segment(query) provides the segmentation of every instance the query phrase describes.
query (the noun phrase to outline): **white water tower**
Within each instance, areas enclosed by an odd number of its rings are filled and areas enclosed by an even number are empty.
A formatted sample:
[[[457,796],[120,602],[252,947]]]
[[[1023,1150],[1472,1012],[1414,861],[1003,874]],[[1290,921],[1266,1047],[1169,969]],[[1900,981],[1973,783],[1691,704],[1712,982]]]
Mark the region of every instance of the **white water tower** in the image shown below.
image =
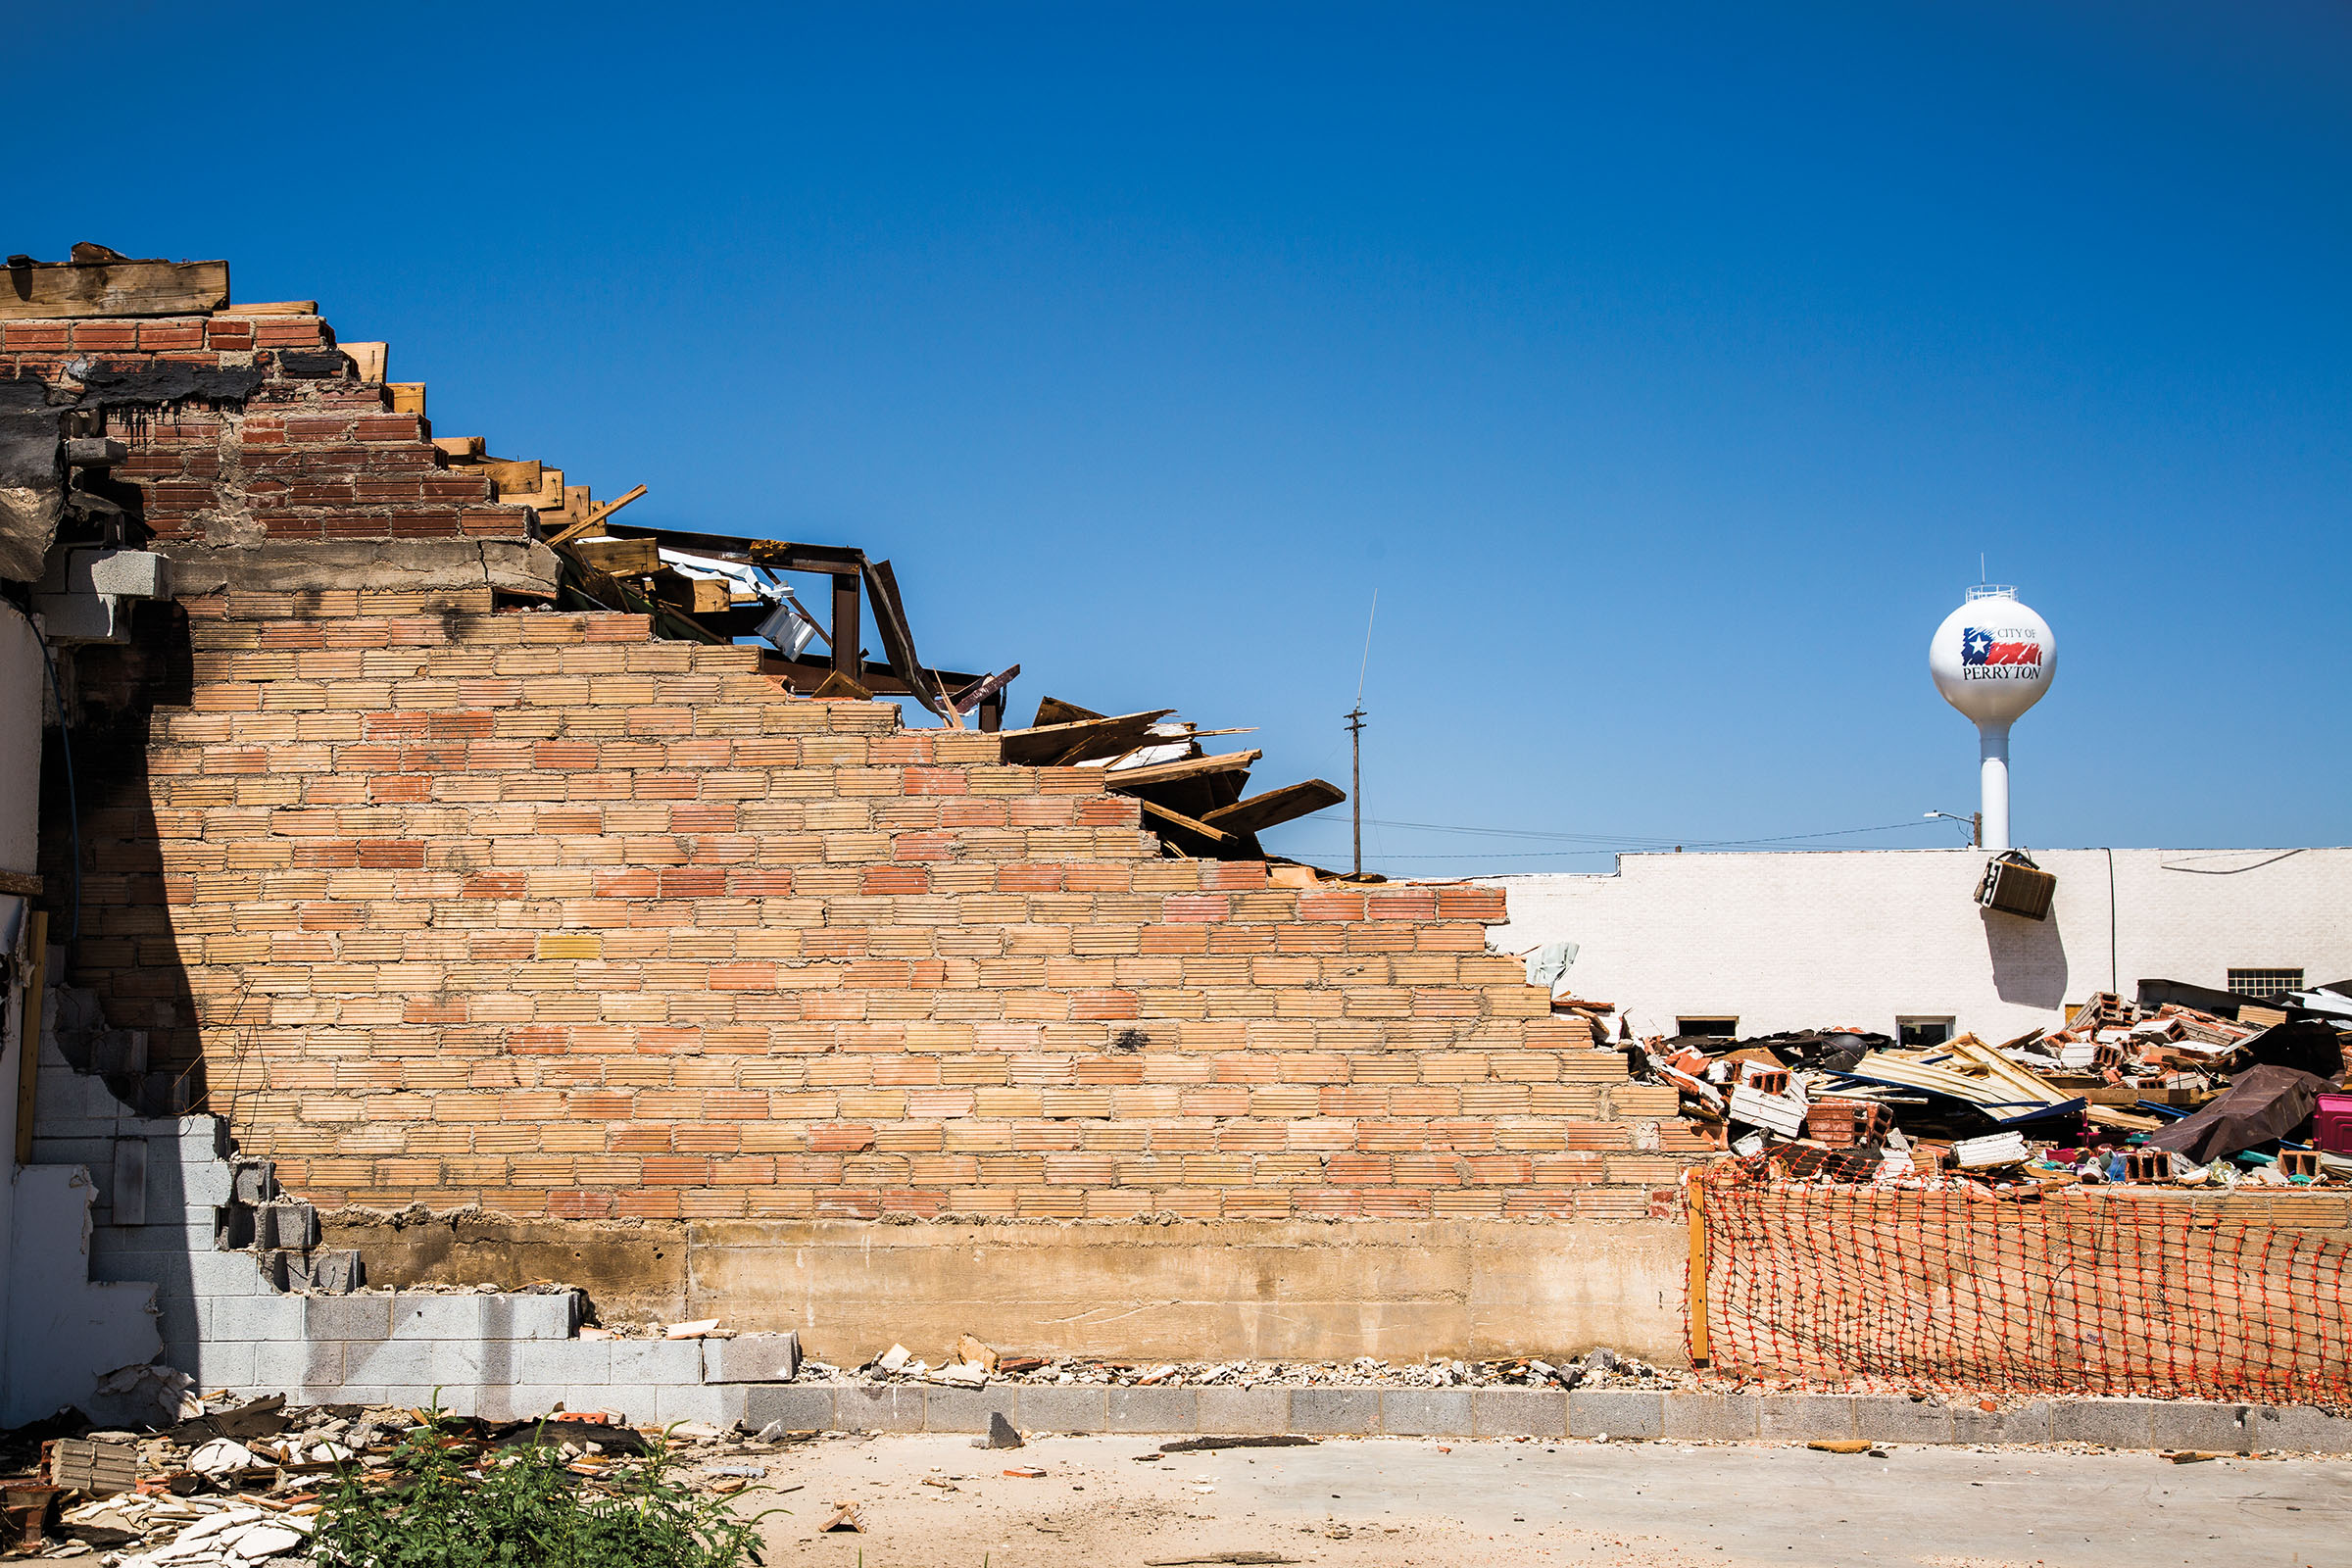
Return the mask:
[[[1969,589],[1964,604],[1941,623],[1931,642],[1929,670],[1943,698],[1978,726],[1981,741],[1983,843],[1996,853],[2010,849],[2008,743],[2011,724],[2045,694],[2055,673],[2054,636],[2042,617],[2017,600],[2014,587],[1980,584]]]

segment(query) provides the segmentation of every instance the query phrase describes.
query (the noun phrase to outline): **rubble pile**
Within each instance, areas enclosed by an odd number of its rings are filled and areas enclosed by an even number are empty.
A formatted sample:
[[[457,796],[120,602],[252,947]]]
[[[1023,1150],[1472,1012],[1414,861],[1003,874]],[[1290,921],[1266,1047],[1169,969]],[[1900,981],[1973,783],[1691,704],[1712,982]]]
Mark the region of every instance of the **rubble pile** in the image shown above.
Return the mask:
[[[1240,1360],[1225,1362],[1170,1362],[1023,1355],[999,1352],[966,1335],[934,1367],[899,1344],[852,1372],[813,1360],[803,1365],[801,1381],[871,1384],[924,1384],[974,1388],[991,1385],[1151,1387],[1344,1387],[1446,1388],[1450,1387],[1679,1388],[1684,1377],[1601,1347],[1584,1354],[1479,1360],[1442,1359],[1400,1364],[1371,1357],[1316,1362]]]
[[[2067,1028],[1989,1044],[1973,1035],[1911,1049],[1863,1030],[1821,1030],[1751,1038],[1657,1037],[1627,1048],[1637,1073],[1679,1090],[1683,1114],[1736,1154],[1766,1159],[1800,1179],[1924,1187],[1959,1182],[2298,1187],[2352,1182],[2352,1093],[2345,1088],[2352,1044],[2352,982],[2237,1006],[2233,1017],[2172,1001],[2147,1001],[2146,991],[2190,989],[2155,981],[2135,1003],[2103,992],[2071,1011]]]
[[[289,1407],[276,1396],[241,1404],[224,1397],[198,1402],[204,1412],[164,1432],[91,1431],[71,1416],[0,1437],[0,1488],[15,1554],[44,1559],[80,1559],[102,1568],[225,1568],[267,1563],[272,1568],[308,1568],[310,1543],[323,1505],[322,1488],[356,1469],[370,1485],[394,1485],[389,1459],[402,1440],[430,1419],[424,1410],[359,1406]],[[605,1413],[559,1411],[542,1420],[495,1423],[441,1415],[438,1424],[453,1444],[487,1461],[502,1448],[542,1441],[558,1446],[582,1486],[593,1489],[616,1462],[646,1454],[656,1443],[681,1463],[680,1477],[700,1491],[726,1497],[758,1485],[769,1472],[765,1459],[787,1446],[817,1437],[772,1427],[754,1437],[694,1422],[641,1432]]]

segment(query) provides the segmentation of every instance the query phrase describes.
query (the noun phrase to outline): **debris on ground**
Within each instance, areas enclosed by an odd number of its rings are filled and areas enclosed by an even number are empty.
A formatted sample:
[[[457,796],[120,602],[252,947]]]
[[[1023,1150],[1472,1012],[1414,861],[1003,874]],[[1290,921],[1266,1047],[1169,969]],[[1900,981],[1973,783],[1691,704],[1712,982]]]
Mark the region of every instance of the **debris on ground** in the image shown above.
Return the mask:
[[[1002,1354],[994,1372],[974,1362],[951,1360],[936,1368],[899,1344],[854,1370],[810,1360],[802,1364],[799,1382],[961,1386],[1254,1387],[1261,1386],[1440,1388],[1459,1387],[1668,1389],[1680,1386],[1680,1375],[1602,1348],[1578,1355],[1493,1358],[1474,1361],[1441,1357],[1413,1364],[1367,1357],[1315,1362],[1250,1360],[1170,1363],[1097,1357]]]
[[[230,1568],[268,1561],[274,1568],[302,1568],[330,1487],[355,1472],[373,1485],[397,1485],[392,1458],[401,1442],[427,1424],[427,1412],[412,1408],[348,1405],[295,1407],[279,1396],[243,1400],[221,1394],[196,1403],[201,1413],[161,1432],[92,1431],[85,1420],[59,1418],[0,1435],[0,1494],[5,1494],[14,1540],[36,1544],[40,1557],[86,1559],[96,1568]],[[681,1480],[722,1497],[762,1484],[768,1455],[818,1435],[769,1428],[755,1438],[702,1423],[674,1423],[665,1431],[559,1411],[542,1420],[498,1422],[440,1415],[440,1433],[454,1446],[484,1455],[537,1442],[559,1448],[582,1486],[597,1490],[615,1464],[662,1449],[678,1462]]]
[[[2138,1003],[2101,992],[2071,1011],[2064,1030],[2034,1030],[1995,1045],[1969,1033],[1924,1046],[1855,1029],[1819,1029],[1741,1039],[1689,1035],[1653,1038],[1625,1047],[1637,1076],[1678,1090],[1684,1118],[1732,1154],[1768,1161],[1795,1180],[1934,1189],[1958,1183],[2285,1188],[2352,1182],[2352,1093],[2344,1089],[2352,1046],[2352,984],[2258,1001],[2200,994],[2217,1011],[2163,998],[2196,989],[2143,981]]]
[[[972,1441],[974,1447],[993,1449],[1018,1448],[1025,1446],[1021,1435],[1001,1412],[991,1411],[989,1433]]]

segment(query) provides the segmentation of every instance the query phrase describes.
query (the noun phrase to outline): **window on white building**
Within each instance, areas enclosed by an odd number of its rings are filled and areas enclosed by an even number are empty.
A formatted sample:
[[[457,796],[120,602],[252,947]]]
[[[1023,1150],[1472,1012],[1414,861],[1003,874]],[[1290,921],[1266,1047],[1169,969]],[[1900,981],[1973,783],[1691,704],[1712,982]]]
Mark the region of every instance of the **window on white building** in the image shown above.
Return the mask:
[[[2228,973],[2228,991],[2250,998],[2265,999],[2276,997],[2287,992],[2305,989],[2304,970],[2300,968],[2229,968]]]
[[[1900,1045],[1907,1048],[1925,1048],[1946,1044],[1953,1038],[1955,1019],[1949,1016],[1898,1016],[1897,1021],[1897,1037]]]
[[[1677,1016],[1677,1031],[1679,1035],[1714,1038],[1737,1038],[1738,1016],[1707,1016],[1686,1017]]]

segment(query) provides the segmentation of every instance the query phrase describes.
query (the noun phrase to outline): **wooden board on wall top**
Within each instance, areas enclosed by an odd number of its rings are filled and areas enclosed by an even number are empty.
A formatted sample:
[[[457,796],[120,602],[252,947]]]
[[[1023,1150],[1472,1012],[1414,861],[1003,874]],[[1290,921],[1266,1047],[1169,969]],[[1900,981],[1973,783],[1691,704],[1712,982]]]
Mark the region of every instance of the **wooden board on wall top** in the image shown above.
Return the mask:
[[[43,263],[8,267],[0,272],[0,319],[76,318],[208,314],[226,306],[229,296],[228,264],[224,261],[190,262],[129,261],[94,264]]]

